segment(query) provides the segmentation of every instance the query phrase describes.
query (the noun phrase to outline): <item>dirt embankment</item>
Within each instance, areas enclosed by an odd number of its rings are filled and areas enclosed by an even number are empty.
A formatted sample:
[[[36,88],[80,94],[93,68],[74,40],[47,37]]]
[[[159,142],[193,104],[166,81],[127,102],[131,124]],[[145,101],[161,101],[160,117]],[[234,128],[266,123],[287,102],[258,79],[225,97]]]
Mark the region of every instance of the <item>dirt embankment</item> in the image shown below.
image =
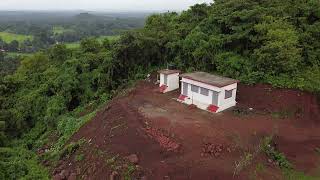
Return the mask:
[[[265,85],[261,84],[252,86],[244,85],[240,84],[238,89],[237,100],[240,106],[252,107],[256,109],[272,113],[286,113],[291,116],[294,116],[294,119],[299,120],[305,125],[320,125],[320,102],[318,102],[317,96],[311,93],[290,89],[279,89],[273,88],[269,85]]]
[[[217,114],[213,114],[196,109],[192,109],[174,100],[179,95],[179,91],[166,94],[158,94],[158,88],[154,84],[146,82],[140,82],[133,91],[123,97],[115,98],[102,110],[98,113],[94,119],[80,129],[72,138],[74,142],[84,138],[87,142],[71,156],[60,161],[52,174],[58,174],[62,171],[67,172],[69,178],[96,179],[111,179],[119,176],[124,177],[131,176],[137,179],[199,179],[203,180],[210,179],[233,179],[234,165],[245,153],[250,153],[259,143],[263,136],[271,134],[276,130],[279,149],[285,154],[298,170],[313,174],[318,165],[320,158],[315,150],[320,144],[320,122],[319,107],[314,96],[310,94],[293,90],[274,89],[264,85],[250,86],[240,85],[238,91],[238,107],[246,111],[250,108],[254,108],[250,113],[240,114],[232,110]],[[240,179],[247,179],[252,176],[264,179],[282,179],[278,169],[261,153],[251,164],[235,178]],[[257,172],[258,165],[265,170]]]

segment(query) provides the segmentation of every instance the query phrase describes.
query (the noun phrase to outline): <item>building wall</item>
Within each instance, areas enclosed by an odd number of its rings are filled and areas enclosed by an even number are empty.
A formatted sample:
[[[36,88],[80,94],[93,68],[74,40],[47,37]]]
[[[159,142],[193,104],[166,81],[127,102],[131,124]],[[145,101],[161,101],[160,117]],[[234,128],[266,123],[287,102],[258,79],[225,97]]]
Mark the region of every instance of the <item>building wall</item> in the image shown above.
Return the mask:
[[[223,111],[223,110],[227,109],[236,105],[236,97],[237,87],[237,83],[221,88],[222,90],[219,97],[219,111]],[[226,90],[232,90],[232,97],[231,97],[227,99],[225,99],[225,94]]]
[[[199,107],[198,108],[206,110],[209,105],[212,105],[213,93],[214,95],[213,91],[217,92],[218,94],[218,103],[217,105],[219,108],[218,112],[222,111],[226,109],[236,105],[236,100],[235,102],[237,85],[236,83],[222,88],[217,87],[203,83],[184,78],[183,77],[181,81],[187,83],[188,89],[188,97],[185,101],[185,103],[190,104],[194,104]],[[209,90],[209,95],[207,96],[200,94],[200,88],[198,92],[198,93],[192,91],[191,89],[191,85],[195,85],[201,88],[201,87],[205,88]],[[225,99],[225,90],[231,90],[229,89],[233,89],[232,93],[232,97]],[[182,92],[185,84],[183,83],[182,82],[181,88],[181,92]]]
[[[162,87],[160,86],[165,85],[169,87],[164,91],[167,92],[172,91],[178,89],[179,87],[179,73],[174,73],[176,74],[171,74],[167,75],[168,79],[167,77],[167,84],[164,84],[164,80],[165,76],[164,74],[160,74],[160,82],[159,86]]]
[[[160,82],[159,86],[160,88],[163,84],[164,86],[164,74],[160,74]]]

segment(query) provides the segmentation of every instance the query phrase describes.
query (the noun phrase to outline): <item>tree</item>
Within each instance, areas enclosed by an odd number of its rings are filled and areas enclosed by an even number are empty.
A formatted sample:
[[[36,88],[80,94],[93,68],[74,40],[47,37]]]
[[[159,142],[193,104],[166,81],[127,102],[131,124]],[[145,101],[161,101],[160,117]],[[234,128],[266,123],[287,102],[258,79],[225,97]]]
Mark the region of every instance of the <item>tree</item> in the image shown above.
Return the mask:
[[[16,40],[14,40],[8,44],[8,50],[10,51],[15,52],[19,51],[19,42]]]
[[[57,62],[61,63],[61,64],[68,59],[70,55],[70,51],[66,48],[66,45],[62,44],[58,44],[54,46],[49,50],[49,58],[54,61]]]
[[[283,20],[275,19],[271,18],[271,19],[261,23],[255,26],[256,29],[264,39],[262,41],[262,46],[254,50],[253,56],[256,60],[256,65],[259,70],[268,74],[277,75],[281,73],[291,73],[297,71],[302,59],[301,54],[301,49],[299,48],[298,35],[293,26],[287,22]]]
[[[88,38],[81,41],[80,46],[81,50],[86,53],[90,52],[92,53],[96,53],[100,51],[101,49],[101,45],[96,39],[92,38]]]
[[[105,38],[102,43],[103,48],[108,49],[108,51],[111,47],[111,44],[109,39],[107,38]]]

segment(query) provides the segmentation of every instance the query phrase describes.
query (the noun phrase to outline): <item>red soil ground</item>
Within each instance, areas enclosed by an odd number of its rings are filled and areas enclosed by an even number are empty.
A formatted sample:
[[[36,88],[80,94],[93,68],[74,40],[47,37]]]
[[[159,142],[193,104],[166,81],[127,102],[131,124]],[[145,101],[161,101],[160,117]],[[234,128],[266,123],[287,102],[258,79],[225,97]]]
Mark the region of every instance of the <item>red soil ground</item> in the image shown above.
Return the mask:
[[[88,142],[79,149],[74,155],[59,162],[55,170],[56,173],[64,169],[82,179],[110,179],[110,174],[116,170],[123,178],[128,170],[129,162],[122,158],[135,153],[139,159],[137,170],[132,176],[138,179],[187,179],[206,180],[219,179],[223,180],[230,179],[248,179],[253,176],[263,179],[282,179],[279,168],[272,163],[268,162],[268,158],[262,153],[258,154],[250,165],[240,172],[237,176],[233,177],[235,163],[246,152],[253,152],[264,136],[275,134],[277,146],[286,156],[296,169],[312,175],[319,173],[320,157],[316,150],[320,145],[320,108],[314,95],[294,90],[274,89],[266,85],[260,85],[252,86],[240,85],[238,89],[238,104],[236,108],[218,114],[214,114],[197,109],[191,108],[172,99],[178,97],[178,91],[166,94],[159,94],[157,86],[151,83],[141,82],[131,92],[124,96],[115,98],[88,123],[84,126],[73,136],[71,141],[77,141],[83,138]],[[84,154],[84,161],[75,160],[76,154]],[[263,171],[257,173],[257,164],[264,167]],[[110,163],[110,159],[116,161]],[[250,112],[249,108],[253,108]]]

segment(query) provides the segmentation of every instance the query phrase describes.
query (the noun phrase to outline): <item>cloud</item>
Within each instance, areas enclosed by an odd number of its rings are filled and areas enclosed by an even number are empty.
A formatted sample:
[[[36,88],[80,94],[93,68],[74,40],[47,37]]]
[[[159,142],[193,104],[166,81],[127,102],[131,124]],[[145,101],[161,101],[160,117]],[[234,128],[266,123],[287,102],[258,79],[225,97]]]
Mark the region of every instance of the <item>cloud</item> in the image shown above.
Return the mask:
[[[0,9],[5,10],[74,10],[78,9],[89,10],[132,10],[136,11],[141,10],[145,11],[148,10],[180,10],[187,9],[188,7],[197,3],[202,3],[206,2],[209,3],[213,0],[1,0]]]

